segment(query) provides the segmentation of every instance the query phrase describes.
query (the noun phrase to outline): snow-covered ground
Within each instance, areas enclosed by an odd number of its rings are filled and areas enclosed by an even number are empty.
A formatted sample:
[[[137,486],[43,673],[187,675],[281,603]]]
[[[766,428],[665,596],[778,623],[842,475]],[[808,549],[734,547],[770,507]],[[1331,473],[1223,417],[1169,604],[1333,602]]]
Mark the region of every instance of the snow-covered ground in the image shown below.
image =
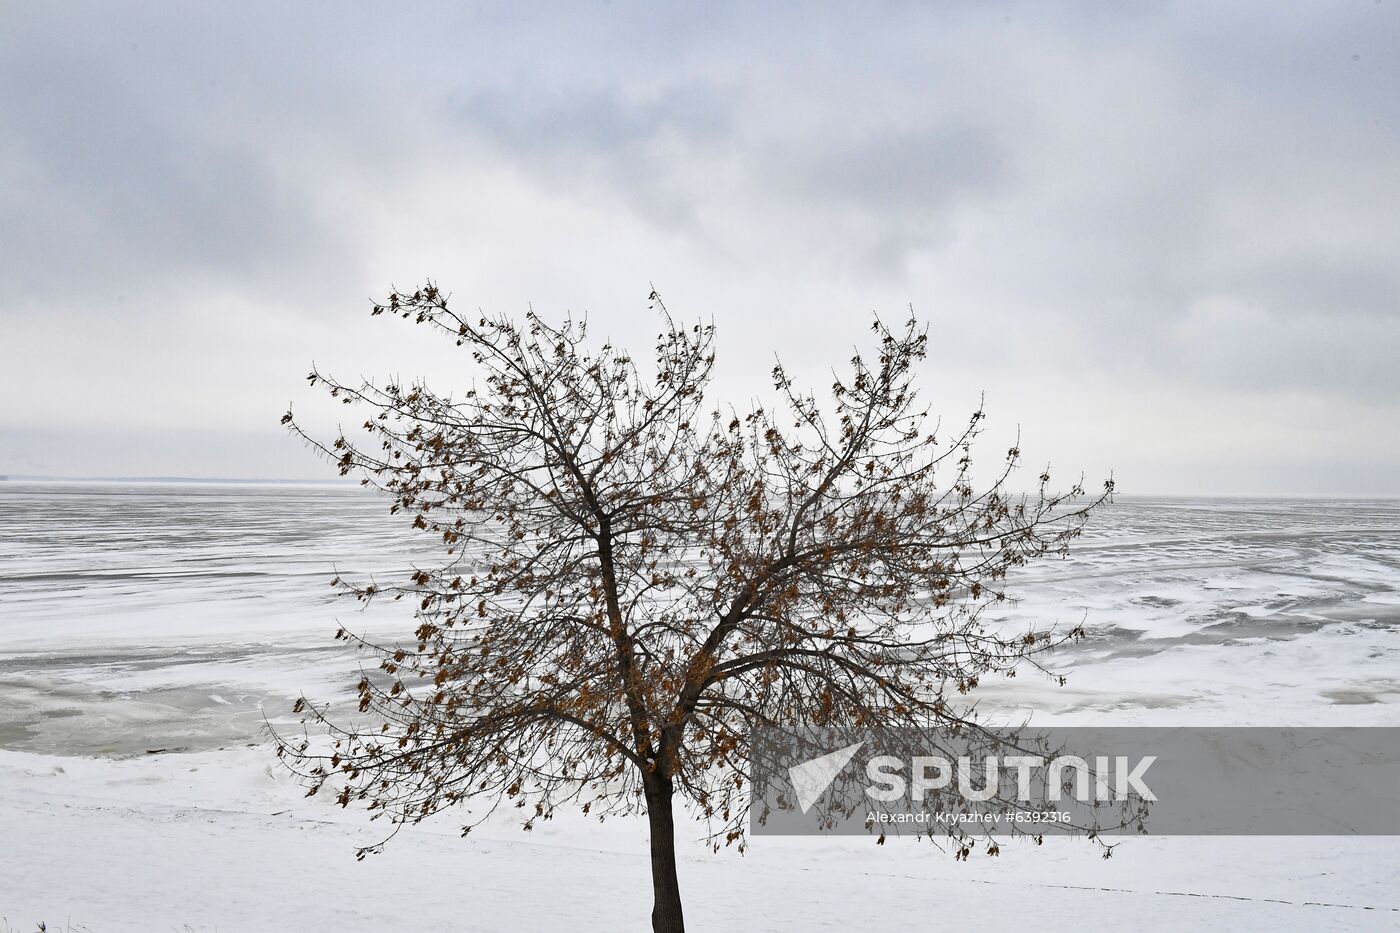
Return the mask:
[[[25,931],[40,917],[57,929],[67,919],[92,931],[215,930],[644,930],[650,905],[646,842],[636,822],[565,819],[526,834],[503,825],[460,839],[450,819],[425,824],[396,838],[382,855],[355,862],[352,848],[374,838],[358,815],[300,795],[269,774],[267,756],[254,748],[116,759],[7,753],[0,760],[5,845],[0,850],[0,914]],[[909,930],[951,925],[974,930],[999,928],[1165,930],[1222,929],[1393,929],[1399,927],[1400,845],[1388,838],[1175,838],[1131,840],[1106,862],[1082,841],[1059,839],[1007,846],[999,858],[975,858],[965,864],[910,838],[875,847],[868,839],[759,838],[745,856],[688,846],[680,865],[689,921],[696,930]]]
[[[649,883],[643,827],[635,821],[562,818],[526,834],[502,821],[462,839],[446,817],[401,833],[382,855],[355,862],[355,847],[378,839],[379,825],[300,793],[277,774],[259,732],[263,714],[282,716],[297,691],[327,697],[342,691],[356,662],[329,638],[339,619],[358,629],[404,630],[404,617],[389,606],[368,617],[328,600],[330,568],[397,575],[415,559],[415,544],[357,489],[303,487],[5,484],[0,495],[0,927],[90,930],[613,930],[646,928]],[[988,704],[1037,710],[1042,724],[1400,725],[1400,502],[1128,499],[1115,506],[1071,560],[1029,569],[1018,588],[1025,600],[1008,615],[1086,623],[1092,637],[1061,663],[1074,671],[1066,688],[1019,677],[983,690]],[[744,856],[686,843],[680,872],[691,927],[765,930],[962,928],[1297,929],[1400,928],[1400,837],[1129,839],[1108,862],[1081,840],[1006,845],[1001,856],[960,862],[922,841],[758,837]]]

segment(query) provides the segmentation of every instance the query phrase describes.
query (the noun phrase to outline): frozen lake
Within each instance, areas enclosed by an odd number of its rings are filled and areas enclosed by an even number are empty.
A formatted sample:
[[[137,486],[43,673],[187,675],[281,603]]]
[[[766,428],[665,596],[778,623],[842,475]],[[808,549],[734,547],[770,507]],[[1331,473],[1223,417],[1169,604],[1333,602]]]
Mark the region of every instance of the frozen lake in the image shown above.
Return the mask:
[[[0,747],[57,753],[129,752],[140,748],[221,744],[252,732],[260,703],[276,716],[298,689],[338,689],[356,668],[352,655],[329,637],[338,624],[390,633],[411,631],[409,606],[378,606],[370,616],[332,597],[327,583],[336,571],[390,578],[436,559],[433,541],[386,514],[382,500],[356,487],[46,483],[0,483]],[[1400,701],[1400,501],[1124,498],[1103,511],[1069,559],[1034,564],[1008,586],[1022,601],[1004,614],[1012,625],[1084,622],[1090,637],[1052,662],[1072,675],[1065,688],[1031,677],[987,684],[982,702],[1034,709],[1043,718],[1176,724],[1400,724],[1392,705]]]
[[[366,901],[328,902],[306,927],[279,926],[276,902],[297,895],[296,875],[311,850],[326,872],[359,871],[366,898],[383,897],[413,876],[415,859],[458,860],[463,871],[496,878],[479,923],[461,921],[451,898],[419,918],[433,928],[493,929],[514,892],[530,901],[530,875],[573,897],[579,929],[616,929],[619,911],[645,919],[645,857],[635,825],[597,829],[563,820],[524,841],[507,826],[471,844],[457,840],[451,821],[398,838],[375,868],[357,869],[350,854],[364,829],[356,814],[331,811],[270,776],[260,734],[263,716],[282,717],[297,693],[334,696],[356,676],[356,658],[330,637],[338,625],[381,632],[409,632],[411,606],[389,603],[367,615],[331,596],[328,580],[337,571],[395,577],[434,558],[433,542],[387,515],[382,501],[354,487],[4,482],[0,487],[0,802],[11,843],[0,856],[0,916],[24,930],[44,911],[52,930],[66,914],[94,931],[163,928],[256,929],[385,928]],[[1007,586],[1021,601],[1005,613],[1009,625],[1084,622],[1090,637],[1051,663],[1071,673],[1067,687],[1024,675],[980,690],[985,708],[1032,709],[1043,723],[1210,725],[1400,725],[1400,501],[1124,498],[1104,511],[1069,559],[1034,565]],[[1292,929],[1394,927],[1400,919],[1389,882],[1400,870],[1400,845],[1391,840],[1186,839],[1135,840],[1108,864],[1070,840],[961,867],[928,848],[898,861],[847,840],[763,840],[746,859],[688,854],[682,884],[739,898],[708,917],[747,923],[743,900],[785,891],[782,912],[750,928],[783,929],[782,917],[856,923],[874,900],[898,899],[914,923],[920,902],[966,904],[973,929],[991,926],[1000,913],[975,914],[975,905],[1019,891],[1045,905],[1047,922],[1095,917],[1143,929],[1263,924]],[[127,847],[140,843],[155,861],[136,889],[122,883]],[[847,894],[829,903],[832,866],[841,866]],[[546,928],[544,915],[525,912],[517,928]]]

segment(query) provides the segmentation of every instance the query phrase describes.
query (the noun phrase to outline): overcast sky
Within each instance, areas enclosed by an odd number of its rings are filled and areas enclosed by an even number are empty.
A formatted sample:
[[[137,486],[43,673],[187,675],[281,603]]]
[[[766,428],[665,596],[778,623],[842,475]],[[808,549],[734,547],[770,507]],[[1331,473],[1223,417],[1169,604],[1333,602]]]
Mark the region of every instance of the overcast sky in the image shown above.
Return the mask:
[[[653,282],[677,316],[712,318],[719,328],[720,394],[741,402],[760,389],[775,352],[821,386],[866,335],[872,310],[897,319],[909,305],[934,328],[925,384],[936,409],[960,421],[986,391],[992,457],[1019,425],[1027,457],[1094,478],[1112,470],[1128,493],[1400,494],[1400,3],[1088,4],[662,4],[610,3],[385,6],[0,3],[0,472],[15,474],[328,477],[276,424],[287,403],[313,400],[302,378],[312,361],[345,378],[386,372],[465,382],[470,361],[403,323],[367,316],[370,298],[432,276],[461,303],[495,312],[588,313],[593,333],[646,350],[656,330],[644,300]]]

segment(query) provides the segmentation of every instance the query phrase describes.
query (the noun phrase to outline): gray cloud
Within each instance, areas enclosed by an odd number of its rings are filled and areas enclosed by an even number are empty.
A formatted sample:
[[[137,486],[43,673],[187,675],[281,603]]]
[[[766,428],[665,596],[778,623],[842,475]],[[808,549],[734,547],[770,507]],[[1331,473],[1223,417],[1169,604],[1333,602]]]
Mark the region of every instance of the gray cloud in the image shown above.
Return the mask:
[[[0,81],[5,87],[6,174],[23,180],[0,193],[0,247],[9,257],[1,284],[11,300],[28,295],[40,300],[87,300],[168,293],[179,283],[235,288],[262,282],[307,259],[305,246],[322,238],[310,220],[306,193],[279,174],[253,120],[243,127],[219,106],[224,93],[213,79],[160,56],[160,40],[117,42],[115,37],[45,30],[40,43],[21,31],[11,32],[0,66]]]
[[[410,19],[371,7],[6,6],[0,22],[0,390],[11,400],[48,384],[42,403],[0,413],[13,446],[42,435],[59,472],[82,472],[82,442],[56,443],[51,432],[109,429],[249,432],[280,410],[310,358],[368,372],[405,364],[452,373],[456,364],[412,354],[360,319],[369,296],[430,273],[467,299],[498,309],[589,310],[617,338],[646,340],[651,324],[637,315],[646,283],[655,281],[682,313],[714,314],[730,352],[726,379],[742,393],[774,349],[817,372],[844,356],[869,308],[896,314],[910,301],[933,320],[943,353],[929,374],[955,405],[976,386],[1046,424],[1055,456],[1132,468],[1149,487],[1189,486],[1220,437],[1190,425],[1225,418],[1296,489],[1336,487],[1347,457],[1400,467],[1400,443],[1372,437],[1367,425],[1400,409],[1400,164],[1399,6],[1389,1],[1288,7],[1268,5],[1042,5],[663,6],[615,4],[421,9]],[[1185,405],[1179,453],[1156,453],[1149,419],[1118,418],[1111,433],[1074,412],[1093,391]],[[1337,413],[1310,428],[1306,463],[1288,409]],[[173,441],[168,473],[207,466]],[[81,380],[54,381],[54,360],[81,361]],[[1318,466],[1317,449],[1336,450],[1333,468]]]

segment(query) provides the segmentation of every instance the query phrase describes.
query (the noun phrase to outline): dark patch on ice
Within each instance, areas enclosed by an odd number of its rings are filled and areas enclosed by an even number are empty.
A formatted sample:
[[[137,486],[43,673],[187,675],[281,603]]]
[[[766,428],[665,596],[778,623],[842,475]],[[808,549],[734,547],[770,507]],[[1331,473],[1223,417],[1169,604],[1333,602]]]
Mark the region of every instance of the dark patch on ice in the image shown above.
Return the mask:
[[[1327,699],[1334,705],[1363,705],[1378,704],[1383,701],[1375,694],[1368,691],[1357,689],[1335,689],[1321,692],[1321,696]]]
[[[1218,610],[1203,618],[1216,620],[1203,625],[1196,631],[1182,636],[1176,642],[1183,644],[1227,645],[1250,639],[1287,640],[1313,633],[1334,622],[1328,619],[1320,619],[1278,614],[1260,617],[1233,610]]]
[[[123,694],[66,681],[39,690],[34,682],[3,678],[0,689],[5,701],[0,707],[0,748],[60,755],[126,756],[145,753],[149,748],[180,749],[204,749],[263,740],[263,707],[273,714],[290,709],[291,697],[252,694],[223,685],[211,685],[231,700],[219,705],[209,699],[206,685],[153,689]]]
[[[1155,608],[1170,608],[1181,604],[1180,600],[1174,599],[1167,597],[1151,595],[1132,598],[1130,603]]]
[[[1139,629],[1127,628],[1110,623],[1085,626],[1085,636],[1080,640],[1080,644],[1096,645],[1137,641],[1145,634]]]
[[[97,651],[64,651],[0,657],[0,674],[39,672],[53,673],[71,670],[93,669],[138,671],[215,661],[233,663],[266,658],[276,658],[280,661],[293,660],[300,656],[324,656],[336,653],[345,655],[344,646],[329,644],[322,645],[289,646],[285,645],[205,645],[190,647],[170,647],[162,646],[129,648],[113,647]]]

